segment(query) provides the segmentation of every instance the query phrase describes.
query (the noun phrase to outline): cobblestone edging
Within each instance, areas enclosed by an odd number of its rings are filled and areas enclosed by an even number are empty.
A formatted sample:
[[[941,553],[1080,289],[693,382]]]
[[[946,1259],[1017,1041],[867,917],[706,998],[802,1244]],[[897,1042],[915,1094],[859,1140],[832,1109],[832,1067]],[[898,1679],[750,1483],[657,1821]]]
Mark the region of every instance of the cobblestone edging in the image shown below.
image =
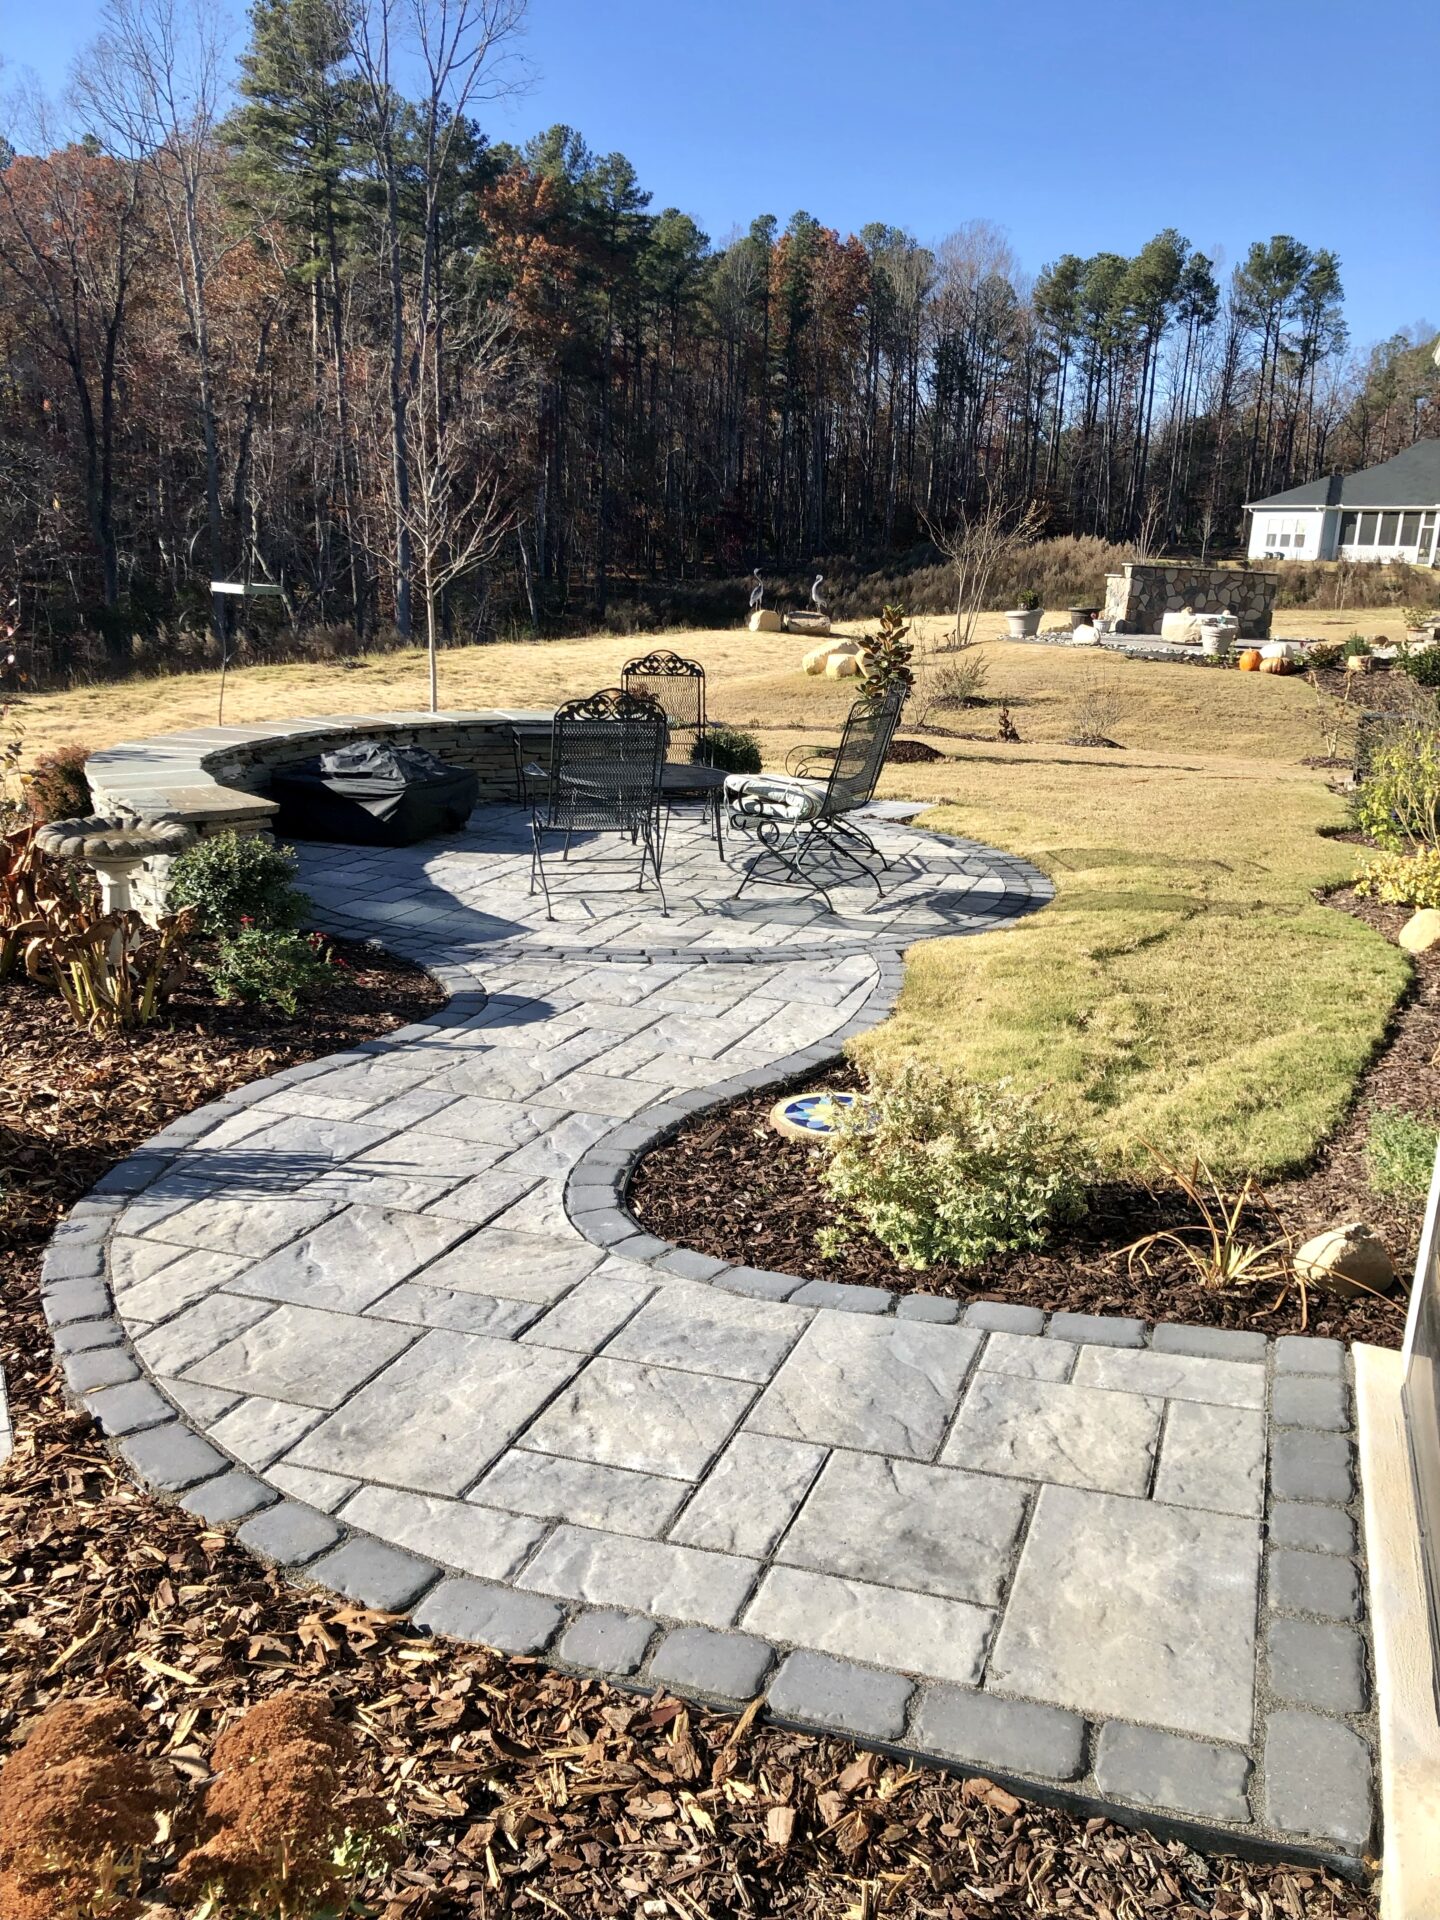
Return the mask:
[[[378,884],[404,861],[376,855],[343,871],[354,926],[429,962],[455,997],[435,1020],[257,1083],[173,1124],[110,1173],[57,1231],[43,1265],[43,1302],[70,1385],[140,1479],[285,1569],[434,1631],[726,1705],[766,1692],[769,1714],[1162,1827],[1357,1870],[1371,1829],[1369,1706],[1347,1356],[1339,1345],[970,1305],[729,1267],[640,1233],[621,1201],[633,1159],[700,1106],[819,1066],[892,1003],[910,921],[861,958],[811,924],[768,960],[742,945],[685,951],[656,919],[636,960],[630,914],[584,951],[514,934],[480,947],[424,898]],[[1061,1606],[1085,1606],[1124,1575],[1151,1594],[1156,1634],[1189,1617],[1188,1580],[1234,1632],[1214,1634],[1168,1682],[1158,1725],[1126,1703],[1066,1705],[1074,1652],[1048,1623]],[[997,925],[1048,896],[1048,883],[1019,863],[969,850],[1015,878],[971,925]],[[754,1062],[682,1087],[677,1048],[707,1044]],[[567,1119],[505,1137],[535,1075]],[[498,859],[475,884],[494,928],[517,909]],[[538,1472],[568,1481],[558,1509],[521,1484]],[[438,1402],[448,1409],[418,1465],[412,1447]],[[347,1398],[306,1382],[354,1365]],[[1078,1446],[1087,1464],[1068,1485],[1056,1449]],[[461,1441],[479,1465],[444,1479]],[[816,1033],[788,1051],[755,1034]],[[1264,1542],[1246,1501],[1266,1492]],[[626,1449],[673,1452],[642,1470]],[[406,914],[372,922],[393,890]],[[527,1252],[544,1247],[544,1271],[532,1285]],[[1037,1446],[1030,1465],[995,1453]]]

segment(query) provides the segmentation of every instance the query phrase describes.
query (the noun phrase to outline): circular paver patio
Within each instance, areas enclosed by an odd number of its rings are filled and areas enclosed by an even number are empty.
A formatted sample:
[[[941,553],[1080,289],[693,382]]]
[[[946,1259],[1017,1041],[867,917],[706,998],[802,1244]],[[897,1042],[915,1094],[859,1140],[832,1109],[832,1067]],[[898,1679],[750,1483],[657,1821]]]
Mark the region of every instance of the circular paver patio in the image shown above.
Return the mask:
[[[892,1004],[903,949],[919,939],[1002,928],[1049,899],[1049,883],[1022,862],[880,818],[868,823],[895,868],[886,889],[838,888],[834,916],[792,892],[735,890],[698,816],[674,823],[664,871],[672,914],[592,846],[551,867],[555,921],[529,893],[529,844],[520,810],[489,807],[457,838],[401,851],[309,848],[302,876],[328,928],[373,936],[431,966],[455,995],[441,1019],[260,1083],[178,1123],[112,1175],[56,1236],[45,1297],[71,1380],[142,1477],[305,1577],[445,1632],[728,1701],[767,1689],[772,1713],[1129,1807],[1353,1856],[1370,1833],[1370,1772],[1346,1358],[1338,1345],[973,1305],[726,1266],[643,1235],[622,1209],[625,1170],[647,1141],[719,1095],[820,1063]]]

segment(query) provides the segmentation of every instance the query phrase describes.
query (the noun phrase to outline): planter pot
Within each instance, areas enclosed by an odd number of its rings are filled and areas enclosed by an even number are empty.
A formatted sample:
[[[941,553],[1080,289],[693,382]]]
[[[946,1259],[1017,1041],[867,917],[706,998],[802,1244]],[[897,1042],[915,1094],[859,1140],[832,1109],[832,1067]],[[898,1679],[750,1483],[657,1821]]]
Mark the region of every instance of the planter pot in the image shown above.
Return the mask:
[[[1075,606],[1068,609],[1068,616],[1072,629],[1080,625],[1094,626],[1099,612],[1099,608]]]
[[[1005,615],[1009,637],[1019,639],[1033,636],[1038,632],[1044,609],[1008,610]]]

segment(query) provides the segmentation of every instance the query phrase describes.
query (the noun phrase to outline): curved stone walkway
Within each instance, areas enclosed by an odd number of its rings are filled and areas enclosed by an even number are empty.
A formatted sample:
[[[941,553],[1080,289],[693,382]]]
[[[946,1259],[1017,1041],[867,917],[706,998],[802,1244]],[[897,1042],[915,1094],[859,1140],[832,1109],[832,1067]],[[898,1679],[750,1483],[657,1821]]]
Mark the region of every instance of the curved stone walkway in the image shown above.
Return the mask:
[[[1358,1855],[1371,1830],[1369,1733],[1346,1357],[1339,1345],[975,1305],[728,1266],[641,1233],[622,1205],[626,1171],[645,1145],[715,1099],[821,1064],[890,1006],[907,944],[1006,925],[1049,899],[1049,883],[1019,860],[876,820],[896,872],[885,894],[841,888],[835,916],[768,888],[740,900],[698,823],[676,822],[665,867],[671,916],[592,846],[557,871],[553,924],[529,897],[524,821],[516,809],[484,808],[455,840],[397,852],[310,848],[303,875],[324,924],[424,960],[455,996],[436,1020],[258,1083],[178,1122],[111,1174],[58,1232],[45,1265],[46,1306],[70,1381],[141,1478],[301,1576],[448,1634],[726,1702],[767,1691],[772,1714],[1190,1826],[1331,1856]]]

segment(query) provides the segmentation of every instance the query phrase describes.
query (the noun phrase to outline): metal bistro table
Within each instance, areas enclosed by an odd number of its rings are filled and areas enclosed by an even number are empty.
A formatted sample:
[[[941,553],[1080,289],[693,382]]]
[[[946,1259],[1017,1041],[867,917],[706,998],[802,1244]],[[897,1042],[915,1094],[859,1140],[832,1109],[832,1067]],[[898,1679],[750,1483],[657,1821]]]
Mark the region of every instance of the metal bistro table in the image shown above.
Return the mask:
[[[661,768],[660,793],[668,808],[672,804],[689,800],[698,801],[709,808],[718,855],[724,859],[723,826],[726,771],[700,763],[667,762]]]

